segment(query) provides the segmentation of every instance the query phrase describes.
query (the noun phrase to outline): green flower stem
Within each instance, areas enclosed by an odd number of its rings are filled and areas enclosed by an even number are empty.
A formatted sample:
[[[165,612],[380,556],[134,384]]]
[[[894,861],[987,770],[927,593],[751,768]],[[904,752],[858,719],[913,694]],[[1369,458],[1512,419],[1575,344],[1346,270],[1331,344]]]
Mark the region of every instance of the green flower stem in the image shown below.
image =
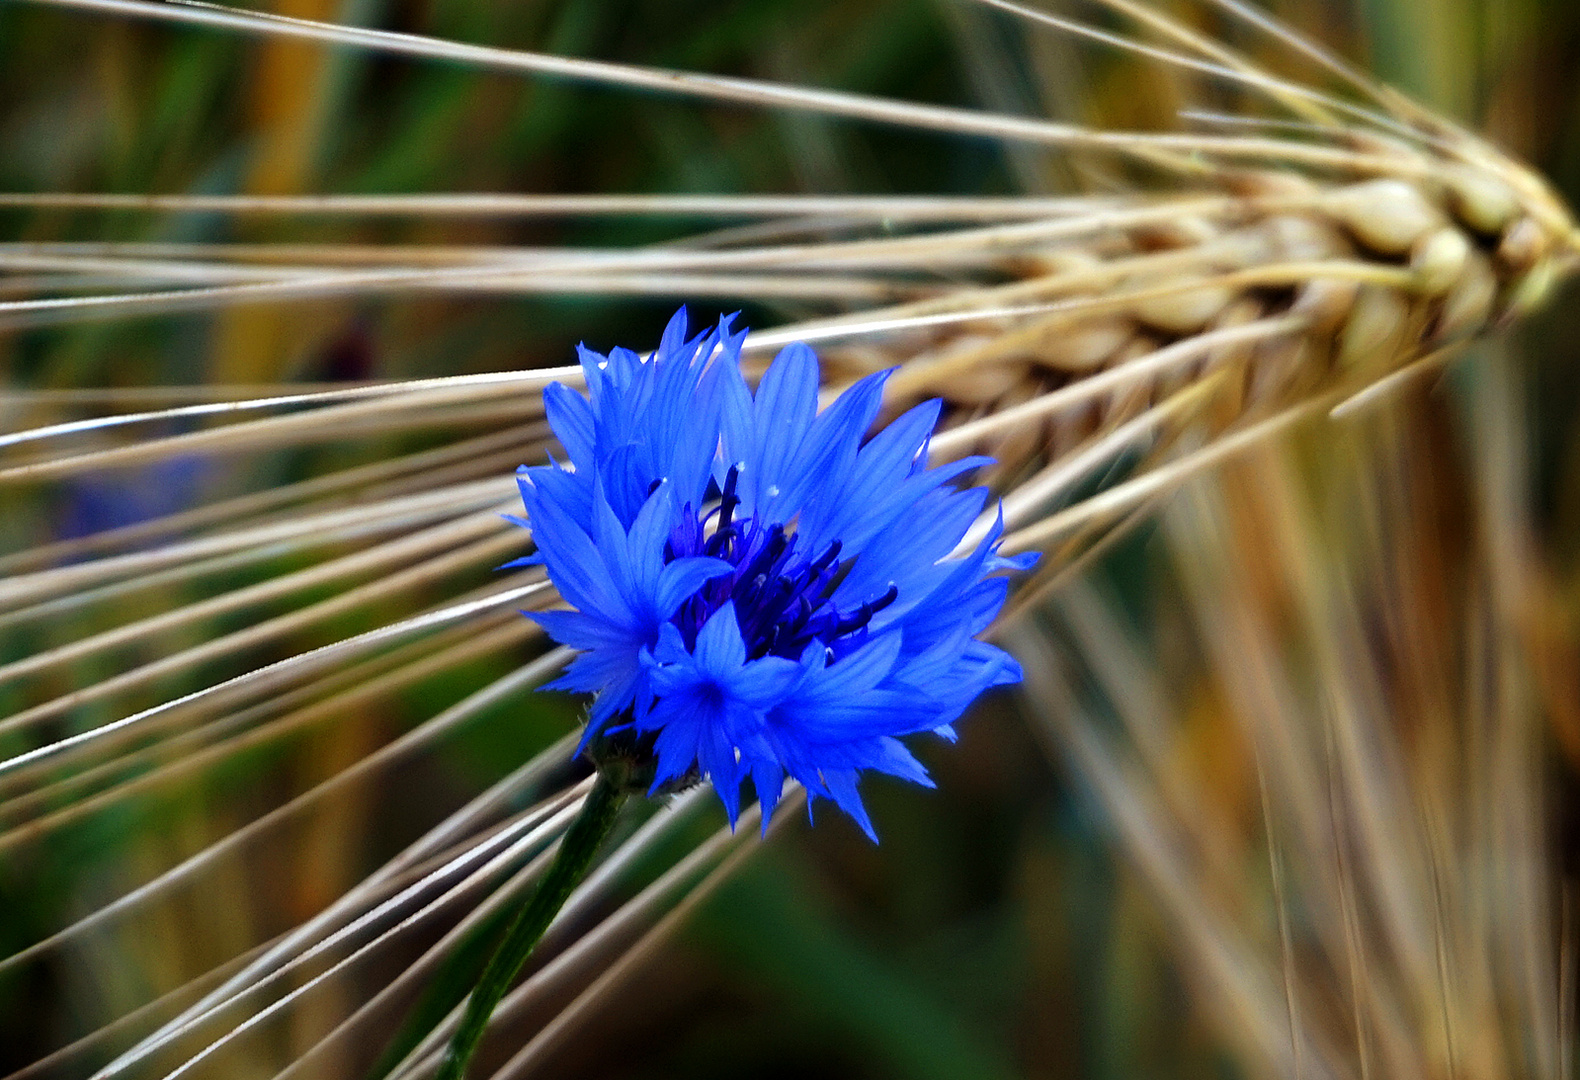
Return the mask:
[[[611,831],[627,793],[600,772],[579,813],[572,822],[544,878],[515,917],[468,998],[460,1026],[450,1040],[436,1080],[461,1080],[492,1014],[514,978],[589,867],[591,861]]]

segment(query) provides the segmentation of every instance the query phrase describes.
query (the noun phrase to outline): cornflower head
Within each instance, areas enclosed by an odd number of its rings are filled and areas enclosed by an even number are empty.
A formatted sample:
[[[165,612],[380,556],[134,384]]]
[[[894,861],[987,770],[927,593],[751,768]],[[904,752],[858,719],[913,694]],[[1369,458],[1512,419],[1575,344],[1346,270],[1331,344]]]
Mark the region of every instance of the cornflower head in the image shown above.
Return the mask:
[[[1035,556],[998,556],[999,523],[963,555],[956,550],[985,505],[986,489],[958,489],[953,481],[991,460],[973,456],[928,469],[927,447],[941,409],[937,400],[917,405],[871,436],[888,371],[862,378],[819,413],[817,357],[804,343],[779,352],[753,394],[740,372],[741,333],[727,316],[711,331],[690,338],[682,308],[648,359],[619,347],[606,355],[579,349],[588,396],[554,383],[544,394],[547,417],[569,460],[518,470],[519,487],[538,551],[518,563],[540,563],[572,609],[529,613],[556,641],[581,651],[551,688],[594,694],[583,744],[617,742],[652,755],[651,793],[702,775],[711,779],[733,824],[739,812],[741,785],[751,778],[767,822],[788,773],[815,799],[830,799],[877,839],[856,787],[860,772],[871,769],[931,787],[928,774],[899,738],[926,731],[953,740],[952,724],[985,689],[1021,680],[1020,668],[1006,652],[978,639],[1006,600],[1007,580],[995,571],[1025,569]]]

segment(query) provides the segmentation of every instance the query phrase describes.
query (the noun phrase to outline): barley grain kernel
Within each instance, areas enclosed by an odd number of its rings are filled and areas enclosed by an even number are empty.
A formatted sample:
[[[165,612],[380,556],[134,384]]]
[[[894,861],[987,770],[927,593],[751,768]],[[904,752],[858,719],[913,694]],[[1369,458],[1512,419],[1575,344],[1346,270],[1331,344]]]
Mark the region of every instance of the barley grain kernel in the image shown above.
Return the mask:
[[[1398,180],[1376,180],[1346,188],[1336,193],[1330,203],[1330,209],[1365,247],[1384,255],[1401,255],[1408,251],[1425,235],[1441,224],[1442,216],[1414,186]]]
[[[1088,251],[1072,248],[1057,248],[1025,254],[1022,258],[1022,272],[1025,277],[1032,278],[1065,275],[1088,272],[1102,265],[1102,260]]]
[[[1456,218],[1466,226],[1484,235],[1497,235],[1506,227],[1519,211],[1519,204],[1515,193],[1499,179],[1479,169],[1462,168],[1452,171],[1446,180],[1451,208]]]
[[[1044,424],[1035,421],[1021,424],[989,442],[982,450],[998,462],[978,481],[992,487],[997,487],[1009,480],[1033,458],[1045,439]],[[1002,412],[1032,400],[1042,392],[1041,380],[1027,379],[1014,387],[989,408],[988,412]]]
[[[1246,405],[1250,369],[1255,347],[1250,341],[1216,347],[1209,352],[1202,366],[1205,373],[1221,373],[1220,388],[1212,398],[1210,416],[1215,428],[1220,429],[1232,423],[1242,415]],[[1262,305],[1254,300],[1242,299],[1229,306],[1213,325],[1213,330],[1250,324],[1266,315]]]
[[[1452,226],[1446,226],[1419,240],[1412,251],[1410,265],[1415,277],[1417,286],[1422,293],[1429,296],[1442,295],[1450,290],[1463,271],[1472,249],[1470,241],[1460,230]]]
[[[1218,286],[1204,285],[1197,288],[1186,289],[1138,301],[1135,307],[1136,316],[1143,324],[1166,333],[1181,335],[1198,331],[1223,310],[1235,295],[1229,290]]]
[[[1317,194],[1317,185],[1307,178],[1298,174],[1271,170],[1256,170],[1225,176],[1225,185],[1230,191],[1248,198],[1299,198]]]
[[[1558,279],[1555,264],[1550,260],[1543,259],[1514,281],[1511,287],[1507,315],[1511,317],[1520,317],[1528,314],[1540,307],[1548,300]]]
[[[1156,383],[1151,380],[1141,380],[1116,390],[1108,399],[1101,419],[1103,427],[1112,427],[1140,414],[1158,397]],[[1147,355],[1159,348],[1159,342],[1140,334],[1119,353],[1112,366],[1121,367],[1134,360]]]
[[[1211,241],[1221,234],[1217,226],[1197,216],[1188,215],[1166,221],[1150,223],[1133,230],[1133,236],[1137,247],[1142,250],[1172,250],[1197,246]]]
[[[1455,284],[1444,297],[1434,337],[1440,341],[1451,341],[1479,333],[1488,325],[1497,291],[1497,280],[1486,257],[1478,252],[1472,252]]]
[[[1354,305],[1359,286],[1352,281],[1328,278],[1314,278],[1302,283],[1298,288],[1291,312],[1309,320],[1313,333],[1332,334],[1347,320]]]
[[[1358,291],[1353,309],[1340,337],[1338,359],[1341,368],[1354,371],[1381,371],[1392,368],[1408,325],[1409,309],[1405,299],[1395,290],[1380,286],[1364,286]]]
[[[1314,261],[1353,254],[1353,246],[1327,222],[1304,215],[1282,214],[1268,219],[1262,227],[1268,258],[1294,262]]]
[[[967,370],[941,372],[930,380],[930,391],[957,405],[985,405],[996,401],[1025,378],[1031,367],[1026,362],[996,359],[991,362],[976,364]]]
[[[1098,319],[1084,322],[1066,332],[1046,337],[1032,358],[1040,364],[1063,371],[1081,372],[1097,368],[1130,339],[1134,332],[1133,323],[1123,319]]]
[[[1498,246],[1497,255],[1500,262],[1511,270],[1522,271],[1531,268],[1548,252],[1549,240],[1547,232],[1532,218],[1522,217],[1507,228]]]
[[[1293,393],[1303,374],[1315,368],[1311,362],[1313,351],[1307,338],[1302,335],[1263,342],[1256,349],[1251,365],[1246,393],[1249,404],[1255,406],[1281,402]]]

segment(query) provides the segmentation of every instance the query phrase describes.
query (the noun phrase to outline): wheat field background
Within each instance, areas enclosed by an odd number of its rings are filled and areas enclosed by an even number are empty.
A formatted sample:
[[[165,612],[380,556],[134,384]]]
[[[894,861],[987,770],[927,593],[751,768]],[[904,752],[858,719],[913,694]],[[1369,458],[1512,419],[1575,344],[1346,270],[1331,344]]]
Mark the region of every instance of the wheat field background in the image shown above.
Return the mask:
[[[606,941],[500,1023],[478,1074],[596,1077],[1543,1077],[1574,1077],[1580,715],[1580,354],[1565,280],[1518,312],[1520,279],[1498,284],[1510,304],[1447,358],[1428,350],[1447,317],[1435,307],[1407,379],[1378,368],[1290,425],[1053,546],[999,636],[1028,666],[1025,689],[981,702],[956,744],[921,749],[938,790],[868,783],[881,846],[831,814],[723,849],[717,808],[694,800],[601,885],[555,942]],[[650,348],[676,304],[766,328],[1091,267],[1020,250],[986,268],[975,250],[903,248],[892,263],[811,262],[795,271],[621,267],[573,281],[548,264],[482,276],[498,252],[655,250],[662,257],[751,246],[916,236],[916,205],[741,210],[711,197],[792,194],[980,197],[975,223],[1019,222],[1075,193],[1095,215],[1193,156],[1131,155],[638,92],[92,10],[0,0],[0,434],[107,413],[571,363],[575,344]],[[191,986],[308,922],[424,833],[572,731],[577,701],[513,692],[411,755],[329,795],[158,897],[41,950],[39,945],[378,752],[534,658],[513,615],[336,668],[281,728],[238,707],[75,772],[0,776],[0,964],[0,1075],[421,1076],[383,1050],[425,1000],[418,981],[340,1038],[346,1020],[443,942],[459,914],[391,940],[344,970],[294,969],[253,1003],[259,1022],[186,1067],[215,1033],[114,1063]],[[237,675],[493,589],[514,542],[468,531],[414,556],[270,592],[267,584],[366,549],[353,524],[317,552],[283,541],[221,551],[186,578],[155,563],[101,596],[91,535],[120,528],[128,554],[190,534],[136,533],[147,522],[363,469],[369,499],[457,485],[475,516],[493,507],[492,482],[544,447],[530,399],[439,400],[421,424],[375,413],[277,444],[153,454],[33,473],[29,446],[0,445],[0,567],[25,591],[0,616],[0,713],[0,750],[11,760]],[[1245,87],[1107,50],[988,4],[894,0],[527,0],[280,0],[275,15],[1065,121],[1100,130],[1186,130],[1306,139],[1310,117],[1270,120]],[[1571,206],[1580,201],[1580,9],[1564,0],[1278,0],[1276,18],[1544,174]],[[1139,417],[1190,415],[1170,453],[1200,450],[1237,433],[1222,396],[1110,400],[1078,429],[992,427],[1053,386],[1014,353],[1007,367],[916,378],[1009,465],[988,479],[1012,502],[1062,459]],[[659,209],[359,208],[72,204],[91,193],[270,198],[478,193],[697,195]],[[1321,66],[1212,3],[1156,6],[1303,85],[1332,86]],[[300,287],[298,294],[63,315],[31,300],[124,292],[136,288]],[[1124,441],[1028,510],[1035,525],[1170,461]],[[643,887],[697,851],[728,866],[645,913],[653,935],[597,933]],[[378,273],[393,260],[401,273],[473,267],[460,288],[301,287],[311,274]],[[29,667],[50,650],[251,587],[259,598]],[[206,431],[207,417],[178,416],[70,444],[88,455]],[[1210,242],[1167,220],[1092,260],[1157,257]],[[1236,323],[1147,315],[1133,356]],[[904,344],[832,343],[838,377],[912,359]],[[1119,4],[1037,9],[1151,43]],[[577,780],[559,749],[530,793],[548,800]],[[462,979],[471,946],[461,940],[431,975]],[[113,680],[191,651],[191,662],[122,687]],[[262,528],[295,520],[265,498],[245,520]],[[423,454],[423,487],[379,469]]]

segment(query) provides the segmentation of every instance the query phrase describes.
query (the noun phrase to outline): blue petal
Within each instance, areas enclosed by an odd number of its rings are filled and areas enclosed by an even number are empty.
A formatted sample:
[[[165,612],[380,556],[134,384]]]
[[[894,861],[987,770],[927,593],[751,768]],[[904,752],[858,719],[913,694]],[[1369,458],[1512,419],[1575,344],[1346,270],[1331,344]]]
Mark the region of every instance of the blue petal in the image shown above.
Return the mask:
[[[654,588],[652,601],[654,613],[659,620],[672,617],[679,605],[698,591],[706,582],[733,572],[733,567],[723,560],[702,556],[688,556],[675,560],[664,567]]]
[[[553,503],[545,503],[534,509],[535,536],[550,577],[566,600],[581,610],[597,612],[616,621],[630,622],[631,614],[613,580],[597,547],[580,527],[563,516]]]
[[[628,535],[622,538],[626,559],[630,564],[633,583],[646,597],[654,596],[664,565],[664,546],[680,515],[680,510],[674,499],[673,486],[662,481],[643,504],[631,525]]]
[[[703,625],[698,633],[695,654],[700,669],[721,674],[732,673],[745,663],[746,652],[736,615],[733,601],[726,601]]]
[[[759,803],[761,818],[761,834],[766,837],[774,813],[782,794],[784,782],[784,770],[777,762],[764,760],[753,763],[751,775]]]
[[[655,776],[649,794],[654,794],[666,784],[688,772],[696,762],[701,721],[697,716],[680,714],[653,725],[659,732],[655,742],[657,758]]]
[[[809,704],[833,701],[863,694],[875,688],[891,671],[900,651],[903,637],[898,633],[888,633],[870,638],[865,644],[836,663],[825,667],[820,664],[806,675],[797,696],[800,701]],[[814,643],[811,649],[820,648]]]
[[[629,648],[634,656],[645,643],[637,639],[626,629],[579,611],[551,610],[522,612],[526,617],[539,625],[558,643],[580,650],[589,650],[601,648]]]
[[[935,424],[942,403],[933,401],[914,407],[872,438],[860,451],[839,484],[828,483],[809,504],[801,526],[813,550],[820,550],[835,538],[841,539],[845,553],[855,554],[914,499],[902,483],[911,475],[912,465]]]
[[[815,355],[804,345],[792,345],[781,351],[768,368],[754,398],[752,414],[752,443],[744,459],[748,465],[741,478],[742,513],[777,517],[801,448],[816,415],[819,369]]]
[[[867,376],[851,386],[815,419],[803,445],[799,461],[781,463],[778,483],[782,490],[778,507],[786,511],[800,510],[812,502],[819,486],[835,483],[847,473],[880,408],[883,389],[891,372],[886,371]]]
[[[578,344],[577,349],[578,359],[583,371],[585,381],[588,387],[590,400],[596,414],[599,404],[607,397],[606,383],[603,374],[606,357],[587,348],[582,344]]]
[[[870,761],[869,767],[923,787],[932,788],[936,786],[925,768],[897,738],[883,737],[877,740],[877,752]]]
[[[828,789],[834,801],[862,830],[873,843],[878,843],[878,837],[857,790],[857,777],[855,771],[836,771],[829,771],[825,777]]]
[[[777,706],[803,678],[801,665],[786,659],[770,656],[744,663],[726,686],[732,698],[756,710],[764,710]]]
[[[685,347],[688,328],[688,310],[683,304],[671,318],[662,334],[656,356],[663,356],[679,352]]]
[[[586,399],[557,381],[543,390],[543,401],[547,420],[571,460],[581,468],[590,468],[594,462],[595,432],[594,417]]]

